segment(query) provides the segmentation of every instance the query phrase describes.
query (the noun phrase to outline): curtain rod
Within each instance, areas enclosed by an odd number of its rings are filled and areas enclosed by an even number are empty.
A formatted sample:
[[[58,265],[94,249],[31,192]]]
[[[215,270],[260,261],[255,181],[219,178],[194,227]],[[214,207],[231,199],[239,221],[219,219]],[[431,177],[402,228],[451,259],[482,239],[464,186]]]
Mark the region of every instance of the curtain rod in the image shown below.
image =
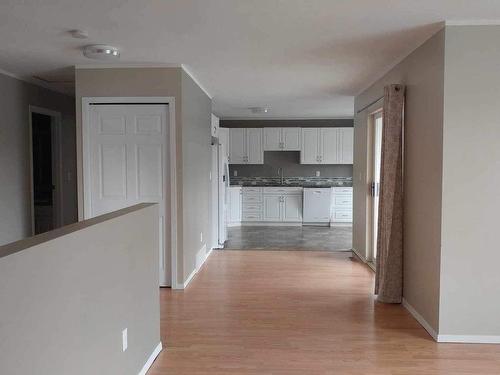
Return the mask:
[[[384,95],[375,100],[370,103],[362,108],[363,109],[358,110],[357,113],[358,114],[368,108],[384,98]]]

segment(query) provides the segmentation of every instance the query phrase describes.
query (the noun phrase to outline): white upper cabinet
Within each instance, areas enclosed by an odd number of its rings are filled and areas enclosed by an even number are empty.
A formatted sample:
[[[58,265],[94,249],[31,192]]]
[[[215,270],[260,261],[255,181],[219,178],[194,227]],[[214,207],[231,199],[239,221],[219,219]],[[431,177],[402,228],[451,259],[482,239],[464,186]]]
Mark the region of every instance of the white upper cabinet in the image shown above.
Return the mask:
[[[301,128],[282,128],[281,131],[282,149],[286,151],[301,151]]]
[[[320,154],[319,141],[319,128],[302,128],[302,136],[301,159],[301,164],[320,164],[319,158]]]
[[[263,132],[261,128],[230,128],[229,133],[230,142],[229,149],[229,160],[230,164],[263,164]]]
[[[231,128],[229,131],[229,137],[230,141],[229,150],[229,158],[230,164],[244,164],[246,159],[246,129],[238,128]]]
[[[339,130],[336,128],[320,128],[320,164],[339,164],[339,143],[338,145],[339,137]]]
[[[263,135],[264,151],[281,151],[281,128],[264,128],[263,131]]]
[[[301,151],[301,128],[293,127],[295,128],[264,128],[264,151]]]
[[[341,148],[340,153],[340,164],[353,164],[353,144],[354,128],[340,128],[339,137],[340,137],[339,144]]]
[[[302,139],[301,164],[353,164],[353,128],[302,128]]]

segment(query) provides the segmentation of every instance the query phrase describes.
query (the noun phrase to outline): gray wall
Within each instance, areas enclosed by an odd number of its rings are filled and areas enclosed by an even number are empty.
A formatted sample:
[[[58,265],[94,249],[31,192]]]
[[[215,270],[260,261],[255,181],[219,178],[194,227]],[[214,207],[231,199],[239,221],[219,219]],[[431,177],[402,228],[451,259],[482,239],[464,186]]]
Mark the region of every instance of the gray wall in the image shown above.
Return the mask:
[[[417,49],[372,86],[355,98],[355,112],[383,95],[383,87],[388,84],[406,84],[405,126],[404,203],[404,297],[437,332],[439,323],[439,303],[440,273],[442,164],[443,138],[444,47],[445,37],[443,29]],[[368,116],[370,112],[382,106],[382,102],[355,115],[355,152],[353,177],[354,191],[353,247],[363,256],[367,256],[368,196],[369,171],[367,159]]]
[[[189,76],[183,70],[182,75],[182,115],[183,133],[182,137],[183,173],[183,197],[184,243],[183,247],[184,265],[184,278],[188,277],[196,268],[196,255],[205,244],[206,252],[210,251],[210,246],[213,242],[211,238],[212,234],[210,223],[211,211],[211,195],[210,172],[212,167],[211,162],[211,100]]]
[[[83,208],[83,191],[81,139],[81,97],[107,97],[166,96],[175,97],[177,164],[177,235],[178,254],[177,261],[178,282],[182,284],[195,268],[192,260],[205,243],[210,243],[209,216],[209,172],[211,168],[210,143],[211,99],[179,68],[112,68],[107,69],[76,69],[77,147],[79,182],[79,205]],[[170,243],[170,221],[166,221],[166,243]],[[170,212],[170,203],[167,199],[166,212]],[[203,241],[200,241],[200,232],[203,232]]]
[[[41,374],[124,374],[137,375],[160,341],[160,322],[158,258],[158,209],[156,205],[139,205],[109,215],[78,223],[4,247],[0,247],[0,301],[0,373],[12,375]],[[124,328],[128,328],[128,350],[122,353],[122,332]]]
[[[500,98],[500,76],[499,72],[500,52],[499,46],[500,26],[463,26],[446,28],[446,41],[444,125],[442,250],[441,277],[440,335],[494,335],[498,341],[500,334],[500,303],[498,299],[500,288],[500,274],[498,267],[500,256],[498,236],[500,204],[500,122],[499,118]]]
[[[266,151],[264,154],[264,165],[230,165],[230,177],[236,169],[238,173],[238,177],[277,177],[277,168],[283,168],[284,177],[311,177],[315,176],[316,171],[320,171],[321,177],[352,177],[352,165],[300,165],[300,152],[296,151]]]
[[[353,127],[353,119],[294,119],[272,120],[227,120],[221,119],[220,124],[221,127],[236,128],[250,128],[273,127]]]
[[[61,135],[62,141],[63,197],[62,201],[63,209],[63,224],[71,223],[77,220],[76,186],[75,118],[74,105],[74,98],[51,91],[2,74],[0,74],[0,112],[2,116],[0,122],[0,169],[1,173],[0,194],[0,245],[15,241],[31,235],[30,188],[30,175],[29,168],[30,162],[29,143],[29,104],[60,112],[62,117],[62,127]]]

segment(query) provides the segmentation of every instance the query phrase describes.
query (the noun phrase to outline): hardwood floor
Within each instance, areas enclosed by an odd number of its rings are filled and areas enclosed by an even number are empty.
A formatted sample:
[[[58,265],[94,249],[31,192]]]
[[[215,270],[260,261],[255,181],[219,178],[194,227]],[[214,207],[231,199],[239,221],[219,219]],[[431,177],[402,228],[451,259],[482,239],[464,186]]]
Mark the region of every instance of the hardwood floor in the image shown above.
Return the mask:
[[[161,290],[162,340],[165,348],[160,354],[148,374],[257,374],[298,375],[333,374],[337,375],[372,374],[377,375],[500,374],[500,345],[437,344],[402,306],[377,304],[372,295],[374,275],[366,266],[348,257],[345,253],[286,251],[247,251],[214,251],[202,269],[185,291]]]

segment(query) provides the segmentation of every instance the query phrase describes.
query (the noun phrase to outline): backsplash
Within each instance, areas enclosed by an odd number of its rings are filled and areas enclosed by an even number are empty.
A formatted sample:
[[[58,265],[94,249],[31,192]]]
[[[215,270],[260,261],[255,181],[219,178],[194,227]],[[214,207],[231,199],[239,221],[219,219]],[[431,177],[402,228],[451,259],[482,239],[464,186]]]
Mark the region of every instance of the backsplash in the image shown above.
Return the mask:
[[[281,177],[234,177],[233,175],[230,179],[230,185],[249,186],[291,186],[312,187],[352,187],[352,177],[283,177],[283,185],[281,183]]]

